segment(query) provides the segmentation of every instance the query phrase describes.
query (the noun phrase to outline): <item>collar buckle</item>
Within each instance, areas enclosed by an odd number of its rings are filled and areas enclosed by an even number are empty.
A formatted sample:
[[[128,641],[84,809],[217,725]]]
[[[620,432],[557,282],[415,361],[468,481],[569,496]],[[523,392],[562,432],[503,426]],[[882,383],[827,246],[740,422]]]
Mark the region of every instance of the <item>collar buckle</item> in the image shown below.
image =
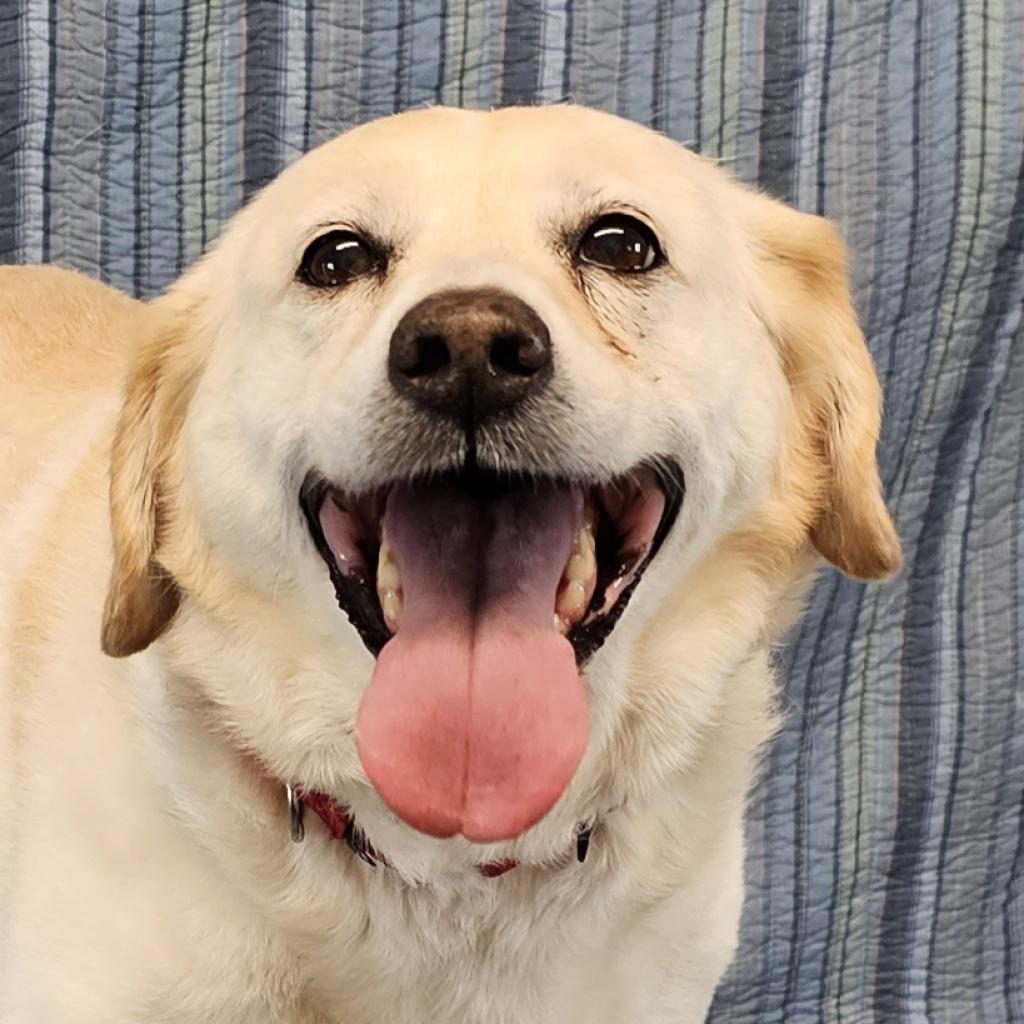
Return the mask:
[[[301,798],[301,790],[286,783],[285,787],[287,808],[288,812],[290,837],[293,843],[299,844],[304,840],[305,832],[303,817],[303,804]]]
[[[578,824],[576,831],[576,858],[579,863],[583,863],[586,859],[590,846],[594,825],[593,821],[589,821]]]

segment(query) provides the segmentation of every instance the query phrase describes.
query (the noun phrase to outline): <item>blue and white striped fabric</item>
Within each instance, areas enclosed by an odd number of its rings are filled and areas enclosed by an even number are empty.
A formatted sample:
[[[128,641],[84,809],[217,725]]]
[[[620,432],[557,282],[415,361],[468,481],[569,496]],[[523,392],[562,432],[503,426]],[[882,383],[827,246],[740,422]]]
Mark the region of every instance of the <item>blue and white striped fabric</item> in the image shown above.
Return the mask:
[[[770,755],[750,812],[749,887],[740,955],[720,990],[712,1016],[716,1022],[1024,1022],[1024,680],[1022,674],[1024,435],[1024,7],[1019,0],[307,0],[3,0],[0,4],[0,260],[58,260],[145,296],[161,289],[196,256],[243,200],[301,152],[356,122],[421,104],[491,105],[573,99],[645,122],[734,167],[737,174],[802,207],[837,218],[854,254],[856,297],[888,396],[882,472],[906,546],[907,568],[895,586],[868,590],[832,575],[822,579],[807,619],[781,657],[789,723]]]

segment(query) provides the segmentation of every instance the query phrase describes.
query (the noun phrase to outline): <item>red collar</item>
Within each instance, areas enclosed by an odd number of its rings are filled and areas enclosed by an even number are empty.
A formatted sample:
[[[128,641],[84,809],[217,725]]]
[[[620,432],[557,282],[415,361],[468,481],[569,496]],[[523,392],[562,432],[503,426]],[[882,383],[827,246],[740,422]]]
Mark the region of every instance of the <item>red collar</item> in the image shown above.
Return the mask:
[[[314,791],[310,792],[286,787],[292,840],[300,843],[304,837],[302,811],[304,806],[312,809],[323,822],[333,839],[344,841],[352,851],[371,867],[380,865],[389,866],[387,859],[375,849],[356,824],[350,809],[337,803],[325,794]],[[492,878],[500,876],[519,866],[519,862],[511,858],[480,864],[477,869],[483,877]],[[587,857],[593,825],[585,822],[576,828],[576,857],[581,864]]]

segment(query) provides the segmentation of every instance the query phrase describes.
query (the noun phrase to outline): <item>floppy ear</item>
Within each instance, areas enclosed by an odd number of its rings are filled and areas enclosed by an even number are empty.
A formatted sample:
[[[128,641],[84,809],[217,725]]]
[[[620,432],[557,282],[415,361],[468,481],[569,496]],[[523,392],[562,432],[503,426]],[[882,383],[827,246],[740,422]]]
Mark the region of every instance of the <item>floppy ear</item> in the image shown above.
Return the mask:
[[[177,584],[158,560],[171,511],[169,467],[195,380],[195,360],[190,356],[189,316],[167,311],[160,302],[149,309],[154,328],[136,358],[129,375],[111,452],[109,497],[114,559],[103,616],[101,643],[104,653],[118,658],[141,651],[162,634],[172,620],[181,599]]]
[[[865,579],[881,579],[895,572],[901,564],[900,544],[882,496],[876,456],[881,417],[881,389],[850,299],[845,248],[835,228],[823,218],[798,212],[759,195],[751,205],[754,243],[765,287],[762,314],[777,342],[811,459],[819,464],[824,474],[810,528],[810,539],[821,554],[848,575]]]

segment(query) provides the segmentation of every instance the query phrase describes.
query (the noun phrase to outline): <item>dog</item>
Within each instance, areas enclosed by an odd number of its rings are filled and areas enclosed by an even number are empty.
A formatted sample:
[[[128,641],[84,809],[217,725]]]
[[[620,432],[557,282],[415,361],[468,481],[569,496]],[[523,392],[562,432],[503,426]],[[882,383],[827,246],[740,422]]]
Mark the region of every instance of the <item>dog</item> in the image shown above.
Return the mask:
[[[743,806],[777,717],[771,658],[823,560],[864,581],[895,572],[901,549],[878,482],[880,388],[849,298],[845,250],[834,227],[736,183],[723,168],[636,124],[577,106],[472,112],[432,107],[360,126],[297,161],[239,212],[207,254],[161,297],[146,305],[64,269],[0,270],[0,576],[0,765],[0,1018],[7,1024],[183,1022],[269,1024],[698,1023],[735,951],[743,891]]]

